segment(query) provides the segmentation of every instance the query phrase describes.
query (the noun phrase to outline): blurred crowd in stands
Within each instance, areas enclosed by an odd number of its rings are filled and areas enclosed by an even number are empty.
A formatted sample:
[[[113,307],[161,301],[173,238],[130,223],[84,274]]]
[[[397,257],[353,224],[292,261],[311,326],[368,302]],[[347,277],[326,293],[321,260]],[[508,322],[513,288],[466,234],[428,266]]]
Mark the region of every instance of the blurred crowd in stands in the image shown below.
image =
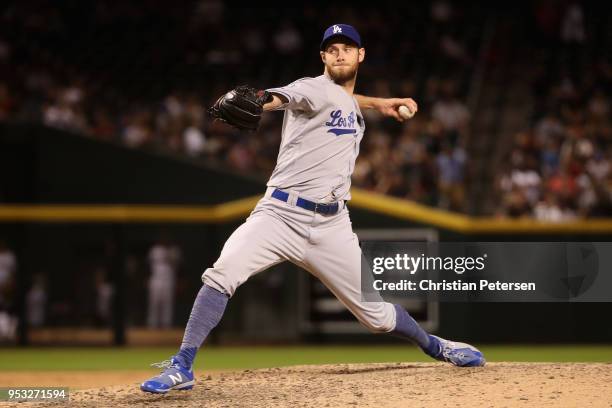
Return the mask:
[[[499,175],[497,187],[502,193],[502,210],[511,217],[530,215],[542,221],[561,221],[586,216],[612,216],[612,124],[610,120],[610,100],[599,91],[587,96],[582,95],[571,84],[567,84],[569,93],[557,100],[560,106],[545,110],[535,122],[534,126],[516,134],[513,147],[509,155],[508,170]]]
[[[584,7],[574,1],[561,10],[554,2],[541,2],[535,9],[536,25],[533,49],[540,57],[531,83],[533,111],[530,125],[514,136],[512,147],[497,178],[496,187],[500,202],[500,215],[515,217],[531,216],[543,221],[563,221],[583,217],[612,216],[612,67],[609,50],[612,43],[612,27],[608,24],[603,27],[588,26]],[[526,61],[525,71],[530,71]]]
[[[462,208],[465,158],[464,139],[470,118],[464,102],[473,56],[481,34],[475,29],[457,29],[465,18],[476,18],[442,1],[405,10],[416,23],[406,30],[404,22],[390,3],[362,14],[322,2],[302,3],[279,14],[270,9],[236,9],[222,1],[206,0],[167,9],[160,1],[148,1],[138,6],[102,1],[81,6],[78,20],[59,5],[42,2],[36,6],[16,2],[2,14],[3,26],[13,28],[0,36],[0,59],[15,69],[7,73],[10,81],[0,83],[0,119],[39,120],[48,125],[81,133],[98,139],[119,142],[132,148],[162,149],[206,161],[223,161],[231,168],[248,174],[259,173],[264,179],[273,169],[279,145],[282,113],[267,114],[257,134],[245,134],[210,120],[205,111],[223,92],[242,82],[261,87],[283,86],[303,76],[317,76],[323,72],[317,49],[322,31],[330,22],[347,21],[359,27],[367,48],[367,62],[360,71],[358,92],[379,96],[412,96],[420,102],[419,116],[403,125],[369,111],[366,117],[368,130],[355,176],[355,185],[433,205],[450,206],[451,196],[457,210]]]
[[[419,4],[378,3],[363,9],[323,2],[301,2],[288,9],[245,8],[220,0],[204,0],[173,4],[172,8],[160,0],[147,0],[136,5],[102,0],[60,3],[44,1],[12,2],[0,14],[0,120],[40,121],[48,125],[134,148],[162,150],[252,175],[268,176],[274,166],[280,139],[281,113],[266,114],[257,134],[246,134],[210,120],[205,111],[220,94],[243,82],[261,88],[285,85],[300,77],[321,75],[322,68],[318,53],[321,31],[332,22],[349,22],[359,27],[366,49],[366,61],[360,69],[356,92],[377,96],[411,96],[419,102],[419,112],[414,119],[401,124],[366,111],[367,132],[353,178],[353,185],[455,211],[466,211],[470,166],[468,138],[473,117],[466,103],[483,35],[482,22],[487,13],[478,7],[458,7],[445,0]],[[533,126],[518,135],[506,168],[495,185],[501,201],[499,215],[531,215],[542,219],[555,220],[606,212],[604,203],[610,199],[610,69],[607,65],[607,89],[592,81],[563,77],[559,83],[544,72],[533,93],[544,100],[534,116]],[[585,24],[581,6],[563,4],[554,16],[539,16],[540,8],[533,7],[535,22],[556,32],[550,34],[573,50],[589,39],[580,26]]]

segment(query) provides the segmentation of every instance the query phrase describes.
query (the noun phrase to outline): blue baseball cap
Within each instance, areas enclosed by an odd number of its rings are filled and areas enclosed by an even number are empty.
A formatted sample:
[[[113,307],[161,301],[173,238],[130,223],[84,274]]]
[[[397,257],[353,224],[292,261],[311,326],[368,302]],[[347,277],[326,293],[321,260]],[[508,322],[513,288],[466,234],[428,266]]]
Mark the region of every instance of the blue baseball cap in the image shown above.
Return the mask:
[[[359,34],[353,26],[345,24],[334,24],[325,30],[321,44],[319,49],[324,50],[325,45],[330,38],[340,36],[345,37],[356,43],[358,47],[361,47],[361,39]]]

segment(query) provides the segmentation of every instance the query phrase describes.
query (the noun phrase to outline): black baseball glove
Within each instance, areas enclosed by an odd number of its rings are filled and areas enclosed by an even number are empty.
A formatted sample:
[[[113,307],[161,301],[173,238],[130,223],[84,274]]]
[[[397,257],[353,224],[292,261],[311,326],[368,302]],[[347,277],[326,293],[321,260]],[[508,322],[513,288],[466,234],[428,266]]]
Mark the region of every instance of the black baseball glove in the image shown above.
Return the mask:
[[[257,129],[263,110],[263,105],[268,102],[272,101],[272,96],[269,92],[262,90],[256,90],[250,86],[239,86],[220,97],[208,111],[213,118],[218,119],[240,129],[253,131]]]

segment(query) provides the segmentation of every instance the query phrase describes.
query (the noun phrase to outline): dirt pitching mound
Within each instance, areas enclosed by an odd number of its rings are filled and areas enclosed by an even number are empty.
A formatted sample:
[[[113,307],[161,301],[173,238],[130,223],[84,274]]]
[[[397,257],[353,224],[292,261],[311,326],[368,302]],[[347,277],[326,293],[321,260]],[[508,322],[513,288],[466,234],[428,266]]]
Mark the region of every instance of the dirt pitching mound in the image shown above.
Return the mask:
[[[440,363],[385,363],[312,366],[303,366],[206,374],[198,377],[196,387],[191,391],[176,391],[163,395],[146,394],[139,391],[137,382],[101,388],[71,391],[70,403],[43,403],[35,406],[116,407],[292,407],[506,407],[612,407],[612,364],[560,363],[491,363],[483,368],[458,368]]]

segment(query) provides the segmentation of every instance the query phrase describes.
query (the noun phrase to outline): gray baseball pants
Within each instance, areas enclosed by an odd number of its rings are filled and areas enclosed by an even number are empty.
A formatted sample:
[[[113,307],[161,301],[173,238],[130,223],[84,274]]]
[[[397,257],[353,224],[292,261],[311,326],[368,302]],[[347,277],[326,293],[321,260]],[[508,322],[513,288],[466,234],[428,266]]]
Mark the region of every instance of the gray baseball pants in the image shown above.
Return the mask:
[[[213,266],[204,272],[202,279],[205,284],[232,297],[239,286],[245,282],[252,276],[284,261],[289,261],[305,269],[316,277],[349,309],[362,325],[373,332],[391,332],[396,326],[396,312],[393,305],[384,301],[376,302],[361,302],[361,252],[357,236],[353,233],[348,210],[342,203],[340,210],[334,215],[324,215],[295,206],[297,195],[291,193],[287,203],[270,197],[273,188],[268,188],[266,194],[259,202],[245,222],[237,228],[226,242],[218,259]]]

